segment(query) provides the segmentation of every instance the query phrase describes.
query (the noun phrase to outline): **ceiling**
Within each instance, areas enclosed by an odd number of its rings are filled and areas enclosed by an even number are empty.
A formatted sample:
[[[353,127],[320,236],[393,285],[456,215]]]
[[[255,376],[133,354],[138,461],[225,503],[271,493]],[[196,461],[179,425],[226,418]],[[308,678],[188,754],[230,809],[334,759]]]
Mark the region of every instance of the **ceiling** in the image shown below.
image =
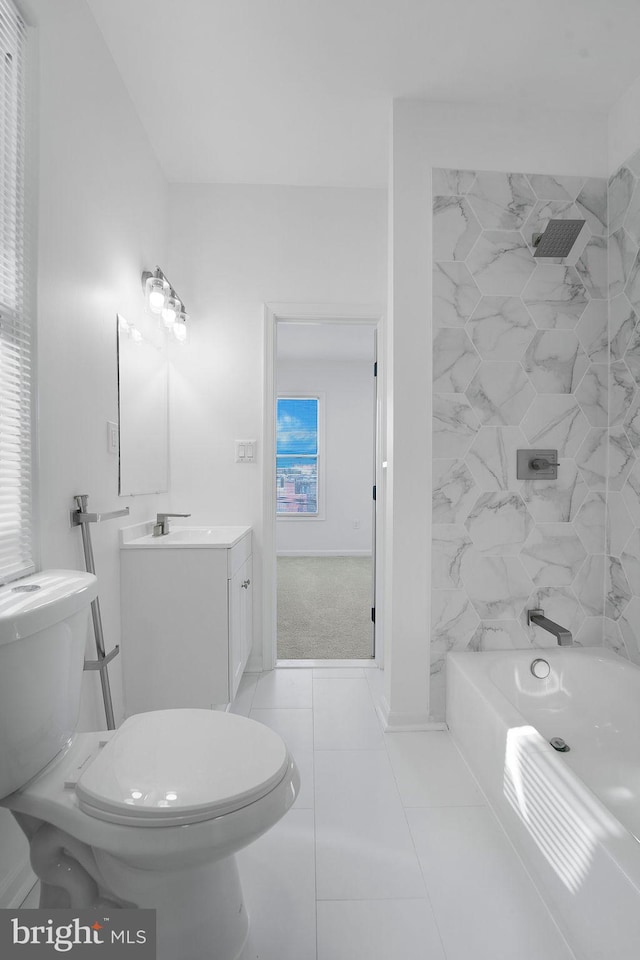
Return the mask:
[[[396,96],[443,101],[512,102],[606,110],[640,74],[640,0],[87,0],[110,50],[168,180],[176,182],[217,182],[380,187],[386,185],[390,100]]]

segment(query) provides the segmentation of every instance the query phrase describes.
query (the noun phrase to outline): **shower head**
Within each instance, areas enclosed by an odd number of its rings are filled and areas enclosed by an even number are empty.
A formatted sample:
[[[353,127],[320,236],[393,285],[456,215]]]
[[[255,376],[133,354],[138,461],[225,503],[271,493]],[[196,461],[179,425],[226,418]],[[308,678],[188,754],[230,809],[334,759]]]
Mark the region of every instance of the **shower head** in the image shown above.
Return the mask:
[[[585,220],[576,220],[550,219],[542,234],[533,234],[532,243],[535,248],[534,257],[539,258],[567,258],[585,223]]]

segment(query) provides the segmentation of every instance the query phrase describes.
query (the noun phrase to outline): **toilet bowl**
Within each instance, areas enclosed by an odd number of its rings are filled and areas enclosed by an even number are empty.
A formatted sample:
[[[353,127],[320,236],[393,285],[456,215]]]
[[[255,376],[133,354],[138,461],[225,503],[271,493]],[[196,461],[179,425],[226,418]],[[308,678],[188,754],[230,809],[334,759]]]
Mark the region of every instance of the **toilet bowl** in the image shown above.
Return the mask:
[[[228,713],[191,709],[157,711],[131,716],[117,731],[76,733],[80,678],[89,604],[96,592],[95,576],[74,572],[49,570],[0,589],[0,756],[0,803],[11,811],[30,841],[32,867],[41,880],[41,905],[52,907],[151,907],[157,910],[158,960],[239,960],[248,935],[248,918],[234,854],[275,824],[293,803],[299,787],[298,771],[281,737],[260,723]],[[48,680],[40,676],[42,658],[51,672]],[[3,687],[12,685],[14,694],[5,699]],[[38,590],[16,591],[16,586],[34,587]]]

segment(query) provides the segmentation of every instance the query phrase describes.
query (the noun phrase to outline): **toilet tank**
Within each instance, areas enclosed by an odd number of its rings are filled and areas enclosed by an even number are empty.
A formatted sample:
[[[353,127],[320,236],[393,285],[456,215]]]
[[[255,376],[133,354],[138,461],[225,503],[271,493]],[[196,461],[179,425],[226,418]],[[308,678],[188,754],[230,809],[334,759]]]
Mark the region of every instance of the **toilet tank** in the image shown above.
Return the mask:
[[[46,570],[0,587],[0,799],[21,787],[46,766],[68,743],[77,723],[90,604],[97,594],[97,578],[92,574],[70,570]]]

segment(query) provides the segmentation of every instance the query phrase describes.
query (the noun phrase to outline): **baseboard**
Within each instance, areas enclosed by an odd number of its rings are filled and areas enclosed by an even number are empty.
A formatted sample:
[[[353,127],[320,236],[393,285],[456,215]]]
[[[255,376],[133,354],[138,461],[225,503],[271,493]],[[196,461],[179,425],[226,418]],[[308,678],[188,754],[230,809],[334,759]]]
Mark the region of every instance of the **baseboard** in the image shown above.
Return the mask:
[[[263,659],[261,654],[252,654],[249,657],[246,667],[244,672],[252,674],[263,672]]]
[[[9,875],[3,878],[0,888],[0,909],[15,909],[21,905],[37,881],[37,877],[32,871],[28,858],[15,865]]]
[[[376,703],[376,710],[383,726],[384,731],[391,733],[397,732],[444,731],[448,729],[446,723],[433,720],[428,713],[404,713],[390,710],[387,699],[382,695]]]
[[[278,550],[277,557],[326,557],[330,558],[337,557],[372,557],[371,550]]]

